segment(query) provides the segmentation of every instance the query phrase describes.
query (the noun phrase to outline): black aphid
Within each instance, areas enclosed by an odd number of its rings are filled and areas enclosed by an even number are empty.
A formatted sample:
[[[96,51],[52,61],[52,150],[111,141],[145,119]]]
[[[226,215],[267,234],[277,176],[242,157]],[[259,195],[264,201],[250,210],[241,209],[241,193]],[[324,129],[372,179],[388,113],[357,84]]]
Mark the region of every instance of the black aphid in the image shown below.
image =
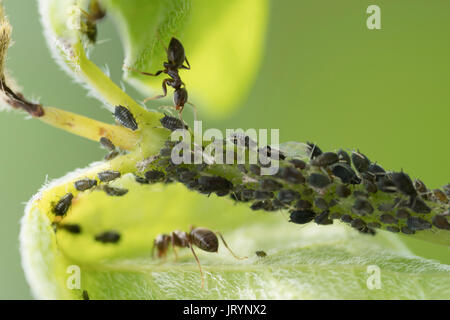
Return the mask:
[[[313,187],[316,188],[321,189],[327,187],[331,182],[331,180],[326,176],[322,174],[318,173],[312,173],[307,179],[307,183]]]
[[[387,176],[383,176],[378,178],[376,184],[378,189],[386,193],[392,193],[396,192],[397,188],[395,186],[394,182]]]
[[[368,227],[373,229],[380,228],[381,226],[381,224],[377,222],[371,222],[367,224]]]
[[[270,201],[268,200],[265,200],[261,201],[257,201],[253,203],[250,207],[253,210],[268,210],[272,209],[272,205]]]
[[[166,147],[167,148],[162,148],[159,153],[160,156],[165,157],[170,157],[172,152],[172,148]]]
[[[263,258],[267,256],[267,253],[261,250],[257,251],[255,253],[259,258]]]
[[[365,222],[361,219],[358,218],[351,221],[351,226],[356,229],[359,230],[363,229],[365,226],[366,228],[366,226]]]
[[[423,194],[427,193],[428,190],[426,186],[421,180],[417,179],[415,179],[414,182],[414,186],[416,189],[418,193]]]
[[[393,210],[395,206],[394,204],[390,203],[382,203],[378,206],[378,210],[379,210],[383,212],[388,212]]]
[[[302,170],[306,168],[306,162],[302,160],[298,159],[291,159],[289,162],[293,165],[294,165],[295,168],[300,169]]]
[[[433,192],[434,197],[439,201],[445,204],[447,204],[449,202],[447,197],[446,195],[442,190],[438,189],[434,189]]]
[[[297,211],[292,211],[290,214],[290,220],[288,221],[298,224],[305,224],[313,220],[315,216],[315,214],[313,211],[309,210],[295,210]]]
[[[319,167],[324,167],[329,166],[338,162],[339,158],[337,154],[333,152],[326,152],[319,155],[313,159],[311,161],[311,165]]]
[[[339,204],[339,200],[335,199],[331,199],[328,204],[328,207],[331,208],[338,204]]]
[[[368,180],[364,180],[364,184],[365,190],[369,193],[375,193],[379,190],[378,189],[376,185],[376,184]]]
[[[263,200],[272,199],[274,197],[274,193],[273,192],[265,191],[256,190],[254,193],[254,195],[255,199],[259,200]]]
[[[312,208],[312,204],[309,201],[301,199],[300,200],[299,199],[295,205],[295,208],[299,210],[308,210]]]
[[[359,152],[352,152],[351,157],[353,164],[357,171],[361,173],[364,172],[366,172],[368,169],[370,164],[370,160],[363,154],[358,151]]]
[[[450,183],[448,184],[443,187],[443,189],[444,191],[448,198],[449,196],[450,198]]]
[[[142,177],[135,175],[135,181],[141,184],[148,184],[148,181],[143,177]]]
[[[414,234],[415,232],[416,231],[412,230],[406,226],[402,226],[401,228],[401,232],[405,234]]]
[[[99,143],[100,141],[101,146],[107,150],[112,151],[114,151],[116,147],[115,146],[110,139],[109,139],[105,137],[101,137]]]
[[[314,218],[315,223],[321,225],[328,225],[333,224],[333,222],[329,217],[329,212],[330,211],[326,210],[322,212]]]
[[[386,229],[387,230],[391,232],[397,233],[401,231],[400,230],[398,227],[394,226],[387,226]]]
[[[418,213],[422,213],[424,214],[429,213],[431,212],[431,208],[419,197],[414,197],[416,198],[412,199],[412,203],[411,203],[410,207],[414,212]]]
[[[354,220],[353,219],[350,215],[346,214],[345,214],[341,216],[341,221],[345,222],[346,223],[350,223]]]
[[[339,219],[341,218],[341,214],[337,212],[334,212],[330,214],[330,219]]]
[[[407,225],[409,229],[414,230],[423,230],[428,229],[432,227],[431,223],[421,218],[417,217],[410,217],[408,218],[407,219]]]
[[[115,150],[110,152],[106,155],[105,155],[104,159],[105,161],[109,161],[115,158],[119,155],[119,151]]]
[[[260,183],[260,189],[263,191],[275,191],[280,190],[283,186],[282,184],[273,179],[267,178],[265,179],[263,179]]]
[[[300,194],[296,191],[287,189],[282,189],[284,190],[280,190],[277,196],[278,200],[282,203],[285,204],[289,204],[295,200],[296,200],[300,198]]]
[[[409,217],[410,215],[407,209],[403,208],[399,208],[396,213],[396,217],[400,219],[405,219]]]
[[[178,180],[183,183],[190,183],[196,179],[197,174],[195,171],[191,171],[187,170],[189,171],[183,171],[185,172],[178,173]]]
[[[87,290],[83,290],[82,295],[83,300],[90,300],[90,298]]]
[[[417,195],[417,192],[410,177],[406,173],[402,172],[393,172],[392,175],[392,181],[397,189],[397,190],[406,195],[413,197]]]
[[[146,172],[145,171],[145,176],[146,180],[150,183],[154,183],[163,181],[165,177],[165,176],[164,172],[157,170],[150,170]]]
[[[99,234],[95,236],[95,240],[104,243],[116,243],[120,240],[121,236],[117,231],[111,230],[112,231],[107,231]]]
[[[115,118],[121,125],[134,131],[138,129],[138,126],[136,121],[133,115],[128,109],[123,106],[115,106],[115,110],[114,114]]]
[[[217,176],[201,176],[198,180],[200,191],[207,193],[215,192],[219,192],[222,196],[224,192],[228,193],[233,187],[233,184],[228,180],[224,178]]]
[[[181,120],[175,117],[170,116],[166,114],[165,115],[162,119],[161,117],[160,121],[161,125],[165,128],[171,131],[174,131],[180,129],[188,129],[188,126],[184,124]]]
[[[80,234],[81,232],[81,226],[77,224],[63,223],[65,224],[59,224],[58,227],[60,229],[62,229],[74,234]]]
[[[254,164],[250,164],[249,169],[252,174],[259,176],[261,173],[261,169],[258,165]]]
[[[351,161],[350,157],[347,152],[341,149],[337,151],[337,153],[339,160],[339,162],[346,163],[347,165],[351,165]]]
[[[307,142],[308,147],[311,160],[322,154],[323,153],[321,149],[315,144],[313,143]]]
[[[369,201],[364,198],[359,197],[359,198],[356,199],[354,204],[351,209],[352,211],[353,212],[359,215],[363,216],[369,214],[371,214],[374,210],[372,206]]]
[[[269,158],[274,159],[284,160],[286,157],[282,152],[276,149],[274,149],[269,146],[264,146],[266,147],[259,148],[258,151],[259,154],[265,156]]]
[[[84,191],[89,189],[97,185],[97,181],[93,179],[86,178],[77,181],[74,183],[75,189],[79,191]]]
[[[371,163],[369,166],[367,171],[372,174],[375,175],[375,179],[377,182],[379,178],[385,176],[386,174],[385,170],[379,165],[375,163]]]
[[[439,229],[450,230],[450,225],[446,217],[442,215],[435,215],[432,220],[433,225]]]
[[[305,179],[300,171],[292,167],[281,167],[283,168],[279,168],[279,170],[276,176],[276,177],[284,180],[290,183],[297,184],[304,183]]]
[[[106,185],[102,187],[104,188],[103,189],[107,195],[112,196],[122,196],[129,192],[128,191],[128,190],[123,188],[113,187]]]
[[[398,220],[391,215],[387,214],[383,214],[380,216],[380,220],[382,223],[389,224],[394,224],[398,223]]]
[[[73,198],[73,194],[71,193],[67,193],[57,202],[53,209],[54,214],[58,216],[62,216],[66,214],[71,204]]]
[[[362,181],[361,180],[356,174],[354,171],[348,164],[344,163],[336,163],[338,164],[334,164],[331,168],[333,175],[341,179],[342,183],[349,184],[358,184]]]
[[[338,185],[336,188],[336,195],[341,198],[346,198],[351,195],[351,191],[347,186],[343,185]]]
[[[369,194],[367,192],[358,190],[355,190],[353,193],[353,197],[357,198],[361,197],[362,198],[368,198]]]
[[[237,167],[239,170],[241,172],[245,174],[249,173],[248,172],[248,171],[245,164],[238,164]]]
[[[97,175],[100,181],[105,182],[109,182],[114,180],[120,177],[121,175],[121,173],[117,171],[107,170],[108,171],[99,172]]]
[[[314,205],[318,208],[322,210],[327,210],[329,206],[326,200],[320,197],[318,197],[314,199]]]

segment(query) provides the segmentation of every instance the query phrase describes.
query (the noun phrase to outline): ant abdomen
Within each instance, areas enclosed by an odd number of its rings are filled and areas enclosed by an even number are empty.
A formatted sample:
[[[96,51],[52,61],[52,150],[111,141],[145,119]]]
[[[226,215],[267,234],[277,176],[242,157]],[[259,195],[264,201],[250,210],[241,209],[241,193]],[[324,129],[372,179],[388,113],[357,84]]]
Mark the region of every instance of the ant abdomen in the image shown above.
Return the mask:
[[[219,242],[218,244],[218,239],[215,233],[208,229],[204,228],[196,228],[191,231],[190,237],[191,235],[191,240],[195,246],[196,246],[205,251],[210,252],[217,252],[218,250]]]
[[[176,106],[182,107],[187,103],[188,99],[188,93],[186,89],[184,88],[180,88],[174,91],[173,101]]]

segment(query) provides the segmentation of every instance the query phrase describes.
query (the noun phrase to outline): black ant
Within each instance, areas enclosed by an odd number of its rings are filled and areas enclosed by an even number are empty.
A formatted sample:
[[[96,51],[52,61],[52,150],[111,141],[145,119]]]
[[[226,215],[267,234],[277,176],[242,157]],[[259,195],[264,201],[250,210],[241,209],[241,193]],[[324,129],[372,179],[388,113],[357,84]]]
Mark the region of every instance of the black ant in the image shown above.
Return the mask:
[[[102,8],[97,0],[91,0],[89,4],[88,12],[80,8],[80,11],[83,15],[85,19],[85,22],[81,24],[81,30],[87,37],[92,44],[95,44],[97,40],[97,36],[98,32],[97,27],[97,22],[105,17],[106,11]]]
[[[197,120],[197,114],[195,106],[192,103],[188,102],[188,93],[182,80],[179,75],[179,69],[183,69],[190,70],[190,65],[186,56],[184,48],[180,41],[172,36],[168,48],[165,48],[168,62],[163,63],[165,69],[157,71],[155,74],[137,70],[128,66],[124,66],[126,69],[134,71],[144,75],[153,76],[157,76],[165,72],[170,78],[164,79],[162,84],[163,94],[150,98],[145,98],[144,103],[148,101],[162,98],[167,96],[167,85],[175,89],[174,94],[173,101],[181,119],[181,114],[186,103],[190,104],[194,110],[194,116]],[[186,61],[187,66],[183,65]]]
[[[204,278],[200,262],[192,246],[196,246],[202,250],[209,252],[218,252],[219,241],[216,235],[218,235],[227,249],[235,258],[240,260],[248,257],[237,257],[228,246],[221,233],[217,231],[215,232],[205,228],[191,226],[190,232],[186,232],[177,230],[173,231],[170,235],[166,234],[161,234],[156,237],[153,242],[152,257],[154,256],[154,249],[156,248],[158,258],[165,258],[170,245],[171,243],[175,256],[175,261],[177,258],[176,247],[185,248],[190,248],[198,265],[201,277],[201,287],[204,288]]]

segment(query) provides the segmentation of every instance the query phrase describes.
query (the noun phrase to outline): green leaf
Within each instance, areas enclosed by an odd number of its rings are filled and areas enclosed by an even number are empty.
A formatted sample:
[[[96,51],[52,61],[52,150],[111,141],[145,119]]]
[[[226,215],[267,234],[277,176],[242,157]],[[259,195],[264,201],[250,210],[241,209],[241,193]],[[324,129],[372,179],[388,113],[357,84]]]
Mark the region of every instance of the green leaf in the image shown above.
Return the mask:
[[[83,290],[87,291],[91,299],[270,299],[359,299],[363,298],[408,299],[426,298],[431,299],[450,299],[450,266],[413,256],[393,234],[382,232],[376,237],[361,235],[344,225],[324,226],[302,226],[286,223],[280,213],[252,213],[244,206],[237,206],[230,200],[213,196],[205,202],[203,196],[187,190],[182,185],[143,185],[135,182],[131,173],[113,182],[113,186],[129,189],[128,193],[121,197],[110,197],[101,189],[80,193],[73,199],[71,209],[63,222],[80,225],[81,234],[73,234],[61,228],[54,232],[51,222],[57,218],[50,212],[45,212],[48,202],[54,203],[54,192],[49,192],[85,174],[87,170],[75,172],[43,189],[29,204],[22,222],[21,247],[24,269],[35,296],[42,299],[81,299]],[[220,245],[218,254],[196,251],[206,276],[206,287],[200,290],[200,275],[191,252],[187,249],[180,250],[178,262],[174,262],[170,252],[167,262],[151,257],[152,241],[159,233],[187,229],[192,224],[222,231],[227,242],[235,253],[248,259],[236,260]],[[367,280],[370,275],[367,268],[372,264],[381,269],[381,289],[367,289]],[[96,234],[115,229],[121,236],[120,242],[104,244],[94,240]],[[80,267],[81,283],[80,289],[68,289],[67,283],[71,275],[69,267],[74,265]],[[258,250],[266,251],[268,257],[260,258],[254,254]]]
[[[224,1],[190,0],[104,0],[108,11],[114,19],[122,36],[125,52],[125,64],[139,70],[153,73],[161,69],[166,58],[164,47],[168,45],[170,38],[174,36],[180,39],[184,46],[192,69],[179,71],[181,76],[186,85],[193,103],[204,109],[206,113],[216,116],[228,114],[242,99],[249,89],[255,77],[261,59],[268,12],[268,2],[264,0],[230,0]],[[163,76],[155,77],[143,76],[134,72],[127,72],[126,79],[148,96],[160,94]]]

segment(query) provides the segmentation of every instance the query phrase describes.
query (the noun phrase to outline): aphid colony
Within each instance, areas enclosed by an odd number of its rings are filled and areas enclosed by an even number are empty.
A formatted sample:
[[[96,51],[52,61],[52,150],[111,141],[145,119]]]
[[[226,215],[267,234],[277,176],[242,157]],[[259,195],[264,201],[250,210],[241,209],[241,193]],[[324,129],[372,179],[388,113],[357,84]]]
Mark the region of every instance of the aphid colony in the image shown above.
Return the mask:
[[[279,171],[273,176],[260,176],[262,164],[234,165],[235,170],[239,171],[242,180],[232,181],[223,176],[218,176],[210,173],[207,165],[173,164],[170,158],[173,142],[168,142],[150,165],[151,169],[145,173],[143,177],[137,175],[136,180],[142,183],[169,182],[177,181],[185,184],[188,188],[208,195],[213,193],[219,196],[229,196],[237,202],[250,202],[251,210],[263,210],[268,211],[287,210],[290,214],[290,222],[302,224],[312,221],[323,225],[332,224],[333,220],[340,219],[363,233],[375,234],[374,229],[381,228],[394,232],[402,232],[408,235],[433,226],[443,229],[449,229],[447,217],[430,218],[425,215],[432,211],[426,201],[442,206],[449,204],[444,190],[428,191],[421,182],[421,191],[417,190],[409,176],[403,172],[387,172],[379,165],[370,161],[368,157],[358,151],[348,153],[342,149],[336,152],[323,152],[316,144],[309,144],[309,159],[291,159],[281,154]],[[380,204],[378,198],[385,198],[387,202]]]
[[[170,157],[174,142],[167,141],[163,149],[146,165],[150,168],[141,175],[134,175],[138,184],[181,182],[190,189],[207,195],[228,196],[239,202],[250,202],[250,209],[270,211],[288,210],[291,223],[304,224],[312,221],[321,225],[333,224],[333,220],[339,219],[362,233],[375,234],[375,229],[382,228],[389,231],[410,234],[434,227],[441,229],[450,230],[447,214],[426,217],[432,211],[428,204],[437,205],[448,210],[448,187],[431,191],[419,180],[413,182],[405,172],[388,172],[359,152],[348,153],[343,150],[323,153],[317,145],[309,144],[309,159],[288,158],[280,152],[280,168],[274,176],[260,176],[262,165],[227,165],[244,177],[240,180],[230,180],[225,177],[212,174],[206,164],[189,164],[174,165]],[[192,228],[189,232],[175,231],[170,234],[161,234],[154,240],[154,248],[159,258],[164,258],[170,245],[174,248],[190,248],[198,264],[203,279],[201,268],[193,246],[209,252],[217,252],[219,235],[225,246],[229,249],[221,235],[204,228]],[[108,185],[121,176],[120,172],[112,170],[97,172],[97,179],[86,178],[74,181],[75,191],[84,192],[92,189],[101,190],[111,196],[125,196],[128,190]],[[106,230],[95,235],[93,240],[102,244],[118,244],[122,237],[119,230]],[[63,218],[69,210],[74,197],[72,193],[66,193],[53,206],[54,215]],[[75,235],[82,233],[82,226],[75,224],[67,224],[62,221],[56,224],[56,230],[63,230]],[[167,115],[160,121],[166,128],[178,128],[185,125],[178,119]],[[386,202],[374,201],[372,196],[381,193],[385,195]],[[114,145],[104,138],[101,143],[109,150],[115,150]],[[243,182],[245,177],[249,177],[249,182]],[[264,257],[263,253],[258,253],[258,257]]]

